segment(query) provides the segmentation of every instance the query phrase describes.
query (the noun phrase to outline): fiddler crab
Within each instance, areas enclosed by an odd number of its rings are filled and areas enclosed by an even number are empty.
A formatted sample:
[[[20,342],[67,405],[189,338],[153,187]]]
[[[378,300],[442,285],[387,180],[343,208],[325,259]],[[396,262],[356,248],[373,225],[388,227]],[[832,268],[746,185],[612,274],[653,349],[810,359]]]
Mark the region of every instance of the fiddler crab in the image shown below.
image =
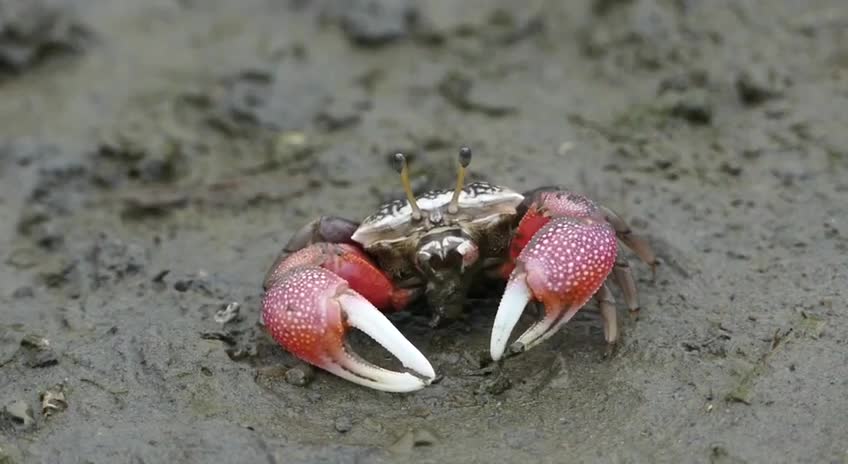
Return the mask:
[[[482,182],[463,184],[472,153],[465,146],[460,151],[456,188],[426,192],[416,199],[410,185],[408,164],[402,153],[393,158],[407,198],[386,203],[360,223],[333,216],[321,216],[294,234],[265,276],[261,321],[277,343],[298,358],[356,384],[387,392],[412,392],[429,385],[437,376],[429,361],[383,314],[398,311],[423,296],[433,314],[432,326],[461,314],[467,291],[475,279],[496,278],[507,281],[494,321],[490,342],[492,360],[532,348],[552,336],[593,297],[599,306],[606,341],[613,347],[618,338],[615,302],[606,281],[611,277],[620,287],[631,314],[639,312],[639,298],[629,262],[618,253],[618,239],[655,270],[656,258],[648,242],[634,234],[621,216],[579,194],[548,186],[520,194],[507,188]],[[380,368],[350,351],[344,338],[350,327],[357,328],[379,343],[408,369],[405,373]],[[508,338],[530,302],[543,305],[544,315],[507,349]]]

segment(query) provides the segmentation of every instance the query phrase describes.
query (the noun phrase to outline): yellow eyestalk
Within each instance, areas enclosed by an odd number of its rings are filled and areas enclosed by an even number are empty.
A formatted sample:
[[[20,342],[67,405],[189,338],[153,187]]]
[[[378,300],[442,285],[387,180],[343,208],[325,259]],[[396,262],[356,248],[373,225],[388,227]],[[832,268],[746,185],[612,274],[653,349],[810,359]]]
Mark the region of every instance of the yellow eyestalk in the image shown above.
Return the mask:
[[[411,186],[406,158],[402,153],[395,153],[394,158],[395,170],[400,174],[403,187],[408,201],[412,209],[412,218],[417,221],[421,219],[422,215],[412,190]]]
[[[459,163],[457,181],[453,195],[447,211],[451,214],[456,214],[459,209],[459,196],[462,190],[467,169],[470,163],[472,155],[470,148],[466,147],[461,147],[458,159]]]

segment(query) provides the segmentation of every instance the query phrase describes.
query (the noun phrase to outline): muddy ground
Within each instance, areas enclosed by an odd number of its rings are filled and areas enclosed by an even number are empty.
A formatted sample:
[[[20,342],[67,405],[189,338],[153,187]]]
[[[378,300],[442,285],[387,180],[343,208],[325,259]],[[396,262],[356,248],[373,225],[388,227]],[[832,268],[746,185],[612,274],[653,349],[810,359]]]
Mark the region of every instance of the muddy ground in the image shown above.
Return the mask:
[[[3,0],[0,4],[0,425],[0,463],[303,462],[848,462],[848,317],[846,313],[848,226],[848,11],[843,0],[719,0],[481,1],[209,1]],[[474,148],[473,175],[520,190],[557,183],[587,194],[621,212],[655,247],[662,262],[654,282],[646,265],[635,265],[644,310],[638,321],[629,320],[618,292],[624,337],[615,355],[605,359],[600,321],[592,307],[546,344],[494,368],[484,362],[497,295],[468,304],[472,322],[428,330],[426,313],[392,316],[444,378],[414,395],[369,391],[321,372],[311,373],[271,341],[257,321],[262,277],[291,232],[320,213],[360,219],[401,191],[388,159],[396,149],[411,153],[416,190],[452,185],[456,150],[463,143]],[[391,359],[362,336],[353,342],[368,358],[391,367]],[[239,304],[239,318],[222,325],[215,316],[232,301]]]

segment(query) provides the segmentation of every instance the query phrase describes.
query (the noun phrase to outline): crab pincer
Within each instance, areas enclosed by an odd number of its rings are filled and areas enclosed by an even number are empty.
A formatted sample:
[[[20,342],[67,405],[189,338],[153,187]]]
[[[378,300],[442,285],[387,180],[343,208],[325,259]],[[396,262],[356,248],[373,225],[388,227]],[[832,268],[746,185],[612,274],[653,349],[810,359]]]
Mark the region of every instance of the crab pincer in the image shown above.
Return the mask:
[[[520,242],[513,252],[518,254],[508,263],[509,279],[495,318],[490,345],[491,358],[498,360],[503,356],[511,333],[529,302],[538,301],[544,305],[544,316],[519,337],[510,348],[510,352],[520,352],[539,344],[554,334],[566,323],[600,290],[615,265],[617,254],[616,231],[593,204],[581,196],[561,193],[546,193],[535,203],[531,205],[517,232],[515,242]]]
[[[389,283],[381,273],[348,248],[335,244],[319,244],[299,251],[277,265],[267,280],[267,290],[262,301],[262,319],[273,338],[296,357],[347,380],[374,389],[391,392],[411,392],[429,385],[436,376],[433,368],[421,352],[398,331],[378,308],[362,293],[367,293],[382,306],[397,304],[387,293],[378,291]],[[372,338],[393,355],[411,372],[395,372],[377,366],[365,360],[350,350],[344,338],[350,328],[357,328]],[[368,276],[351,282],[343,278],[338,274]],[[325,252],[340,251],[340,255]]]

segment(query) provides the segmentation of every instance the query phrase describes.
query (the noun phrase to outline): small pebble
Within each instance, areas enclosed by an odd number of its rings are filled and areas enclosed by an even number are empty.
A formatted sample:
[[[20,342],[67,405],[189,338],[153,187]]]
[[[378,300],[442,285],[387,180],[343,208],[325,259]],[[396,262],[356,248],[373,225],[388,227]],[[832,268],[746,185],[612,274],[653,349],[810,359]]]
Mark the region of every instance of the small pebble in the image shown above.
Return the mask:
[[[484,391],[489,394],[494,395],[498,395],[503,393],[511,388],[511,382],[506,375],[497,375],[496,377],[485,382],[481,385]]]
[[[17,426],[26,429],[30,428],[34,423],[33,412],[31,406],[23,400],[15,400],[8,404],[4,409],[4,414]]]
[[[683,119],[692,124],[697,125],[707,125],[711,123],[713,115],[713,106],[708,94],[704,92],[687,92],[687,93],[675,96],[669,107],[669,111],[670,115]]]
[[[52,366],[59,363],[58,357],[50,346],[49,340],[40,336],[29,334],[22,339],[21,344],[24,365],[31,368],[40,368]]]
[[[257,369],[256,374],[257,382],[264,384],[273,384],[278,383],[285,378],[286,370],[280,366],[269,366],[267,367],[261,367]]]
[[[416,417],[425,418],[430,416],[432,412],[429,408],[425,407],[414,407],[409,410],[409,415]]]
[[[36,349],[41,350],[48,349],[50,345],[49,340],[45,338],[38,335],[32,334],[28,334],[23,337],[20,343],[22,347]]]
[[[357,45],[374,47],[388,44],[402,38],[408,34],[412,18],[416,15],[415,3],[407,0],[402,1],[370,0],[355,0],[348,3],[341,11],[341,26],[347,37],[351,42]]]
[[[350,418],[346,416],[341,416],[335,420],[334,425],[335,430],[340,433],[345,433],[351,430],[353,424]]]
[[[31,368],[40,368],[49,367],[58,364],[58,359],[54,352],[50,349],[41,351],[28,350],[24,359],[24,365]]]
[[[314,370],[308,365],[294,367],[288,370],[285,375],[286,382],[293,385],[302,387],[307,385],[314,378]]]
[[[231,302],[224,307],[217,311],[214,317],[215,321],[220,324],[226,324],[238,318],[240,311],[240,304],[237,302]]]
[[[368,417],[363,420],[361,424],[366,430],[373,432],[383,432],[383,427],[381,423],[372,418]]]
[[[735,85],[739,97],[742,102],[751,106],[757,105],[771,99],[782,97],[785,84],[777,74],[772,70],[760,68],[754,68],[740,72],[736,79]]]
[[[34,291],[32,287],[28,286],[23,286],[18,288],[12,293],[12,297],[16,299],[31,298],[34,296]]]

